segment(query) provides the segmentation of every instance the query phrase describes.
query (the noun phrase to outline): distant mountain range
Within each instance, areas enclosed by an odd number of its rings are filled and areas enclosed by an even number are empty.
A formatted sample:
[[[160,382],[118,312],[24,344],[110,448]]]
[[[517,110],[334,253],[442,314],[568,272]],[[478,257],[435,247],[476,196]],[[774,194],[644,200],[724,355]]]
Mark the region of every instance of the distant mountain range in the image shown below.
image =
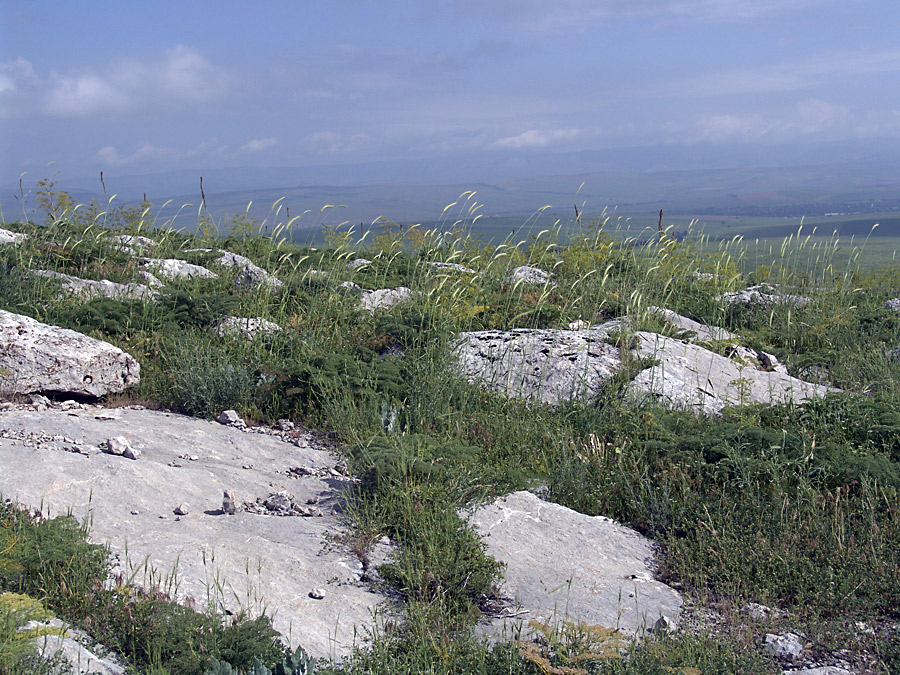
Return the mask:
[[[158,207],[171,200],[159,217],[169,219],[181,206],[183,226],[190,229],[200,203],[200,179],[202,175],[208,210],[216,220],[248,210],[254,218],[275,222],[303,214],[297,225],[313,228],[344,222],[369,224],[380,218],[403,223],[445,221],[477,214],[494,217],[527,216],[548,205],[548,213],[573,215],[574,206],[592,216],[608,208],[627,215],[657,213],[754,215],[775,217],[900,210],[900,144],[891,148],[882,143],[872,146],[842,144],[796,154],[797,165],[790,165],[790,152],[781,166],[754,166],[752,148],[730,155],[719,148],[693,146],[689,149],[633,148],[596,152],[472,156],[451,168],[434,159],[394,160],[366,164],[305,167],[246,167],[171,171],[164,174],[121,175],[116,170],[105,173],[105,184],[119,202],[138,203],[144,194]],[[35,177],[24,186],[24,203],[17,184],[0,190],[5,220],[15,220],[23,211],[33,218]],[[70,179],[57,175],[58,186],[80,201],[106,201],[98,177]],[[728,161],[752,169],[728,167]],[[469,214],[475,202],[481,207]]]

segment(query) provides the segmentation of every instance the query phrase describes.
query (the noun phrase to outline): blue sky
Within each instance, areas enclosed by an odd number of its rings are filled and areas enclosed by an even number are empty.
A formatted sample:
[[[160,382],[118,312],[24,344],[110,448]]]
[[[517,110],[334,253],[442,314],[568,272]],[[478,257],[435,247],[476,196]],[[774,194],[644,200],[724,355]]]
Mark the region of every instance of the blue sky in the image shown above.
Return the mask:
[[[32,181],[56,171],[67,177],[240,167],[359,165],[382,159],[409,165],[408,178],[414,180],[423,160],[441,166],[464,182],[473,163],[499,161],[540,164],[541,154],[651,147],[681,157],[698,148],[727,157],[751,148],[760,162],[784,163],[784,147],[813,148],[834,142],[878,144],[900,139],[900,2],[894,0],[345,0],[241,2],[228,1],[78,2],[0,0],[0,183],[15,183],[24,171]]]

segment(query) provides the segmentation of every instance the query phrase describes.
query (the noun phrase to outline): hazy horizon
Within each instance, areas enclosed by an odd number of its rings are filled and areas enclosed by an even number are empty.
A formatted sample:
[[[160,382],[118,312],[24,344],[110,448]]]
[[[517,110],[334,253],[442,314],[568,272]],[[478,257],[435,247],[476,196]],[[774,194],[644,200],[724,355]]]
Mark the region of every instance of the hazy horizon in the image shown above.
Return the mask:
[[[26,185],[57,174],[60,185],[98,192],[101,170],[111,193],[154,192],[161,200],[197,192],[201,174],[212,192],[323,185],[452,185],[609,171],[636,172],[825,165],[879,165],[890,181],[900,157],[900,54],[895,35],[900,5],[892,0],[565,0],[551,4],[529,0],[409,0],[393,3],[341,0],[313,4],[275,1],[261,7],[231,2],[78,3],[5,0],[0,5],[0,179],[4,202],[21,177]]]

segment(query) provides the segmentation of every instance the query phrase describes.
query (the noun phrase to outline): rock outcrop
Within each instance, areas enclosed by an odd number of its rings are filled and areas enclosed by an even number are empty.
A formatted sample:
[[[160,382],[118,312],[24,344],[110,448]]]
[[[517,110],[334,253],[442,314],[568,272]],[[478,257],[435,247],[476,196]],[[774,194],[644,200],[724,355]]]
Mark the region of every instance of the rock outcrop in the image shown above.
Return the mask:
[[[27,235],[23,233],[14,232],[0,227],[0,245],[5,244],[11,244],[16,243],[26,238]]]
[[[217,274],[204,267],[190,263],[184,260],[175,258],[162,259],[156,258],[145,259],[145,266],[154,271],[160,276],[170,279],[213,278],[218,278]]]
[[[764,283],[738,291],[724,293],[719,299],[725,303],[753,305],[764,307],[770,307],[774,305],[786,305],[794,307],[801,307],[807,305],[810,301],[809,297],[782,292],[775,286]]]
[[[259,334],[276,332],[282,330],[281,326],[262,317],[248,318],[242,317],[228,316],[219,321],[216,326],[216,330],[220,336],[228,335],[241,336],[250,341]]]
[[[772,404],[790,401],[798,403],[838,390],[792,377],[774,355],[735,344],[722,346],[727,355],[721,355],[691,341],[737,341],[737,336],[721,328],[706,326],[668,311],[654,308],[673,328],[694,333],[688,341],[642,331],[629,333],[634,321],[629,317],[622,317],[584,329],[571,330],[527,329],[481,331],[461,334],[453,346],[457,371],[473,383],[477,382],[506,395],[553,405],[572,399],[588,399],[599,393],[610,378],[628,365],[623,359],[641,358],[655,362],[636,374],[629,385],[631,394],[654,396],[670,406],[717,415],[725,406],[757,403]],[[627,350],[611,344],[611,336],[625,329],[636,343]]]
[[[224,267],[235,267],[239,269],[238,276],[235,282],[235,288],[253,289],[259,287],[264,287],[274,291],[284,286],[282,281],[271,275],[267,271],[253,263],[249,258],[232,252],[220,251],[223,255],[214,262]]]
[[[347,533],[341,511],[342,493],[356,484],[336,468],[335,458],[323,446],[302,433],[239,428],[168,413],[135,409],[110,409],[76,404],[72,409],[0,410],[0,495],[53,516],[71,513],[81,520],[90,518],[90,539],[109,544],[125,577],[145,584],[144,562],[158,578],[177,570],[177,600],[193,598],[203,607],[210,589],[223,588],[222,604],[230,611],[266,612],[273,617],[276,630],[317,657],[344,657],[372,626],[374,613],[384,597],[369,590],[363,580],[365,570],[358,556],[336,542]],[[267,509],[264,516],[238,506],[262,497],[264,502],[273,493],[287,493],[292,504],[315,504],[299,517],[274,517]],[[112,437],[141,452],[138,462],[100,451]],[[383,545],[368,554],[374,567],[385,562],[391,550]],[[235,507],[233,515],[226,515],[223,496],[227,490]],[[326,591],[320,600],[309,596],[317,589]]]
[[[392,289],[381,289],[369,291],[364,291],[360,301],[362,310],[373,312],[380,310],[388,309],[392,306],[410,301],[415,294],[411,289],[402,286]]]
[[[488,553],[507,565],[501,593],[508,598],[508,605],[485,631],[491,635],[514,635],[513,627],[534,620],[553,623],[564,620],[616,628],[631,635],[649,629],[663,616],[677,621],[682,603],[680,593],[653,578],[654,548],[652,542],[635,531],[602,516],[590,517],[556,504],[545,502],[530,492],[517,492],[476,510],[471,517],[471,523],[484,540]]]
[[[121,392],[140,381],[140,366],[134,358],[113,345],[70,330],[44,324],[26,316],[0,311],[0,395],[25,394],[37,392],[69,394],[98,397]]]
[[[509,331],[491,330],[461,333],[453,346],[459,372],[472,383],[479,382],[494,390],[516,398],[532,399],[549,404],[555,404],[575,398],[590,398],[599,392],[607,380],[621,368],[620,349],[605,342],[607,332],[600,330],[517,329]]]
[[[72,295],[87,300],[99,297],[105,297],[123,300],[133,299],[140,300],[152,300],[159,293],[148,285],[134,283],[124,284],[113,282],[105,279],[101,280],[87,280],[63,273],[45,270],[30,270],[33,275],[56,280],[60,282],[63,294]]]
[[[543,285],[549,283],[556,285],[551,280],[552,274],[536,267],[528,266],[521,266],[510,270],[506,278],[506,281],[513,284],[520,283],[532,285]]]
[[[756,367],[743,365],[697,345],[653,333],[637,332],[638,345],[635,351],[638,356],[656,361],[656,365],[641,371],[633,378],[630,387],[632,393],[653,395],[672,407],[690,409],[711,414],[719,413],[726,405],[769,404],[789,402],[800,403],[811,398],[817,398],[838,390],[824,385],[810,383],[790,376],[782,372],[761,370]]]

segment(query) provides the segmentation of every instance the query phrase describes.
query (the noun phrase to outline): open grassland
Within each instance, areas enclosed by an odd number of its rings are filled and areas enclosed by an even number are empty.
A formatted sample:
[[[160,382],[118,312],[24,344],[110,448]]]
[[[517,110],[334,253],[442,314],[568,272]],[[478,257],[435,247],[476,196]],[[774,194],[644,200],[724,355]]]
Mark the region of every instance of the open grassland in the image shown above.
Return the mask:
[[[291,222],[275,207],[268,223],[241,216],[217,224],[201,209],[190,235],[156,219],[152,207],[77,206],[50,185],[43,193],[50,216],[46,223],[5,223],[28,238],[0,249],[0,308],[78,330],[118,345],[141,361],[141,385],[112,403],[140,402],[207,418],[228,407],[259,423],[286,418],[333,434],[363,486],[349,510],[360,549],[386,534],[399,544],[397,558],[380,571],[404,618],[384,627],[346,663],[318,663],[317,673],[775,673],[779,669],[761,650],[762,634],[787,626],[803,630],[816,650],[848,649],[846,660],[871,672],[900,673],[900,364],[888,351],[900,343],[900,314],[883,306],[900,291],[900,268],[862,265],[863,253],[842,257],[843,243],[790,236],[777,246],[752,249],[740,241],[707,237],[613,236],[615,219],[571,219],[497,241],[478,236],[478,205],[465,193],[437,229],[386,225],[365,231],[331,227],[321,247],[294,244]],[[804,405],[734,407],[715,419],[623,397],[624,379],[590,400],[549,407],[511,400],[463,381],[449,368],[452,341],[463,330],[550,328],[626,315],[638,317],[652,304],[740,334],[744,343],[774,353],[797,376],[813,377],[844,391]],[[647,534],[660,545],[659,576],[683,591],[698,611],[716,610],[721,622],[686,621],[683,632],[651,636],[623,650],[608,650],[609,633],[597,627],[547,627],[544,643],[486,645],[473,635],[503,572],[457,513],[476,499],[544,485],[549,499],[587,514],[610,516]],[[0,514],[0,589],[29,594],[121,652],[137,673],[230,673],[212,660],[227,661],[239,672],[254,673],[253,658],[273,669],[286,655],[265,617],[222,618],[213,604],[202,612],[168,604],[163,591],[140,594],[124,580],[99,592],[109,567],[102,548],[86,544],[84,529],[64,522],[41,523],[5,506]],[[240,253],[283,281],[283,288],[235,289],[233,275],[168,282],[156,301],[60,298],[56,281],[28,273],[33,268],[123,282],[139,281],[139,260],[109,240],[110,233],[142,234],[156,241],[152,255],[208,263],[218,248]],[[811,298],[804,307],[727,305],[720,296],[764,280]],[[360,291],[341,285],[349,281],[366,290],[406,286],[418,294],[414,302],[373,313],[359,309]],[[284,329],[249,341],[217,334],[213,327],[225,315],[266,318]],[[507,271],[525,263],[553,273],[554,286],[507,282]],[[787,618],[750,619],[737,611],[751,601],[781,609]],[[471,271],[435,267],[435,263],[456,263]]]

